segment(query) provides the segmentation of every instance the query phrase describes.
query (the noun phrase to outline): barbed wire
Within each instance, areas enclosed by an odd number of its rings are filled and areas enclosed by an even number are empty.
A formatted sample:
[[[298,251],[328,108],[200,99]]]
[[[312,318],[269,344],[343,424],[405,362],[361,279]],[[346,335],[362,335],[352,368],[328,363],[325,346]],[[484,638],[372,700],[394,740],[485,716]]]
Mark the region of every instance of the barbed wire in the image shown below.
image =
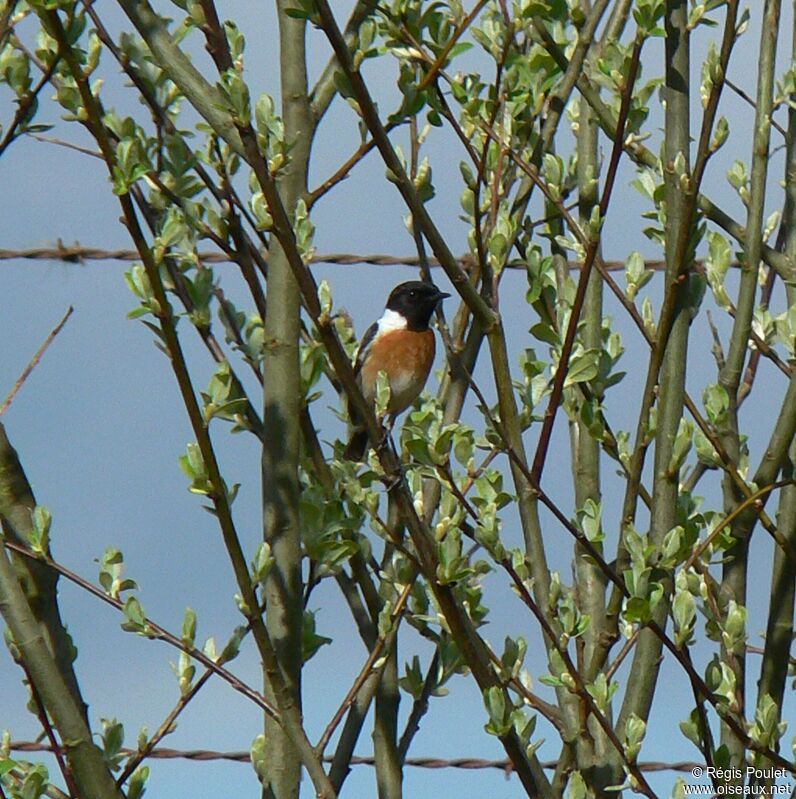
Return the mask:
[[[81,263],[89,261],[110,260],[129,262],[139,260],[140,256],[136,250],[122,249],[106,249],[79,245],[65,245],[59,240],[55,246],[23,249],[0,249],[0,261],[15,260],[53,260],[71,263]],[[416,256],[395,256],[383,254],[325,253],[312,256],[312,263],[320,263],[338,265],[404,266],[419,266],[420,262]],[[231,263],[230,257],[222,252],[205,251],[198,253],[198,258],[201,262],[211,264]],[[663,271],[665,267],[665,260],[649,260],[644,263],[646,268],[653,271]],[[605,268],[609,271],[624,271],[625,263],[621,261],[604,261]],[[465,269],[475,264],[472,255],[465,255],[457,260]],[[505,268],[525,270],[524,264],[516,263],[508,263]],[[438,267],[439,263],[435,258],[429,258],[428,262],[431,267]],[[574,268],[580,268],[581,262],[573,261],[569,264]]]
[[[499,770],[507,774],[513,771],[512,764],[508,759],[492,760],[470,757],[447,759],[432,757],[406,757],[405,766],[428,769]],[[163,747],[157,747],[148,756],[157,759],[184,759],[194,761],[222,761],[246,763],[250,762],[250,753],[243,751],[221,751],[197,749],[189,750],[181,750]],[[671,763],[652,761],[638,763],[640,770],[646,772],[658,772],[667,771],[689,773],[696,768],[705,766],[697,762],[679,761]],[[54,751],[49,744],[27,741],[12,741],[9,746],[10,751],[30,753]],[[375,766],[375,758],[366,756],[352,756],[351,765]],[[557,768],[558,761],[548,761],[541,764],[543,768],[550,770]],[[137,750],[124,748],[119,751],[124,754],[134,754]],[[333,756],[326,756],[323,761],[330,764],[333,760]]]

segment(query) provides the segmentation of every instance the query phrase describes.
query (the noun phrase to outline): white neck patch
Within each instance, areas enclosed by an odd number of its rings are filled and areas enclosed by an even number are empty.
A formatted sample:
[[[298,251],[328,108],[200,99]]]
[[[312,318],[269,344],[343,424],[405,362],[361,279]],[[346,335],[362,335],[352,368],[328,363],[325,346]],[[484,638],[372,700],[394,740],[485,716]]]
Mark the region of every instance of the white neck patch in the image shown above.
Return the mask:
[[[407,320],[402,314],[390,309],[386,309],[383,315],[378,322],[378,332],[381,334],[392,331],[406,329],[407,325]]]

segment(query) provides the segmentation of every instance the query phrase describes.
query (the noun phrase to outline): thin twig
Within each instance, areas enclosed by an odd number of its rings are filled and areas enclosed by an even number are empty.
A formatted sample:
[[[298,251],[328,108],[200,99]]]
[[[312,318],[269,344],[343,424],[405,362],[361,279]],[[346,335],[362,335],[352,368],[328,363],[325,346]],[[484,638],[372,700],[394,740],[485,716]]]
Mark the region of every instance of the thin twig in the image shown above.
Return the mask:
[[[57,55],[48,66],[35,87],[18,100],[18,108],[0,144],[0,157],[20,134],[20,128],[24,127],[35,112],[33,107],[37,100],[39,94],[49,80],[59,61],[59,57]]]
[[[545,464],[557,411],[561,401],[577,330],[585,298],[589,277],[598,252],[600,236],[592,235],[589,241],[584,266],[581,272],[549,400],[545,413],[531,470],[536,483],[540,482]],[[610,161],[603,192],[599,206],[600,219],[604,219],[608,210],[618,168],[623,151],[625,127],[639,67],[644,38],[638,35],[634,45],[629,70],[622,97]]]
[[[90,149],[59,138],[41,135],[42,134],[27,133],[27,135],[39,142],[51,144],[75,151],[94,158],[102,160],[102,154],[97,150]]]
[[[29,376],[39,363],[45,352],[58,334],[63,328],[73,312],[73,307],[69,306],[68,310],[62,319],[50,333],[23,371],[6,398],[0,408],[0,418],[5,413]]]
[[[215,673],[229,684],[234,689],[252,701],[265,712],[278,719],[277,711],[262,695],[195,647],[188,646],[178,637],[146,616],[143,621],[147,637],[162,641],[187,654]],[[26,547],[5,537],[1,543],[8,549],[45,565],[79,587],[123,613],[125,608],[125,603],[106,593],[98,587],[49,557],[38,555]]]
[[[731,90],[753,108],[756,109],[757,105],[754,99],[740,87],[729,79],[725,77],[724,82]],[[774,120],[772,115],[770,119],[772,127],[778,131],[783,137],[788,138],[788,133],[781,125]]]
[[[354,701],[358,692],[367,679],[373,672],[378,670],[375,665],[396,634],[399,622],[415,580],[411,580],[404,587],[392,612],[393,625],[387,635],[380,636],[371,650],[367,659],[358,676],[349,690],[345,698],[325,729],[315,749],[319,754],[323,753],[335,730]]]
[[[479,0],[471,11],[457,26],[452,35],[418,86],[416,91],[420,92],[426,89],[435,79],[442,69],[449,54],[456,43],[475,19],[485,4],[487,0]]]
[[[602,712],[589,692],[580,673],[571,659],[566,648],[557,638],[552,628],[528,589],[508,559],[503,559],[501,564],[508,574],[512,577],[517,593],[532,613],[557,652],[573,683],[574,689],[584,702],[592,716],[600,726],[622,760],[624,766],[637,782],[637,790],[652,799],[658,798],[641,773],[637,763],[628,755],[606,715]]]
[[[352,170],[368,153],[376,147],[376,141],[371,138],[361,144],[353,154],[330,176],[310,192],[306,202],[308,210],[335,186],[349,177]],[[385,129],[388,133],[398,126],[398,122],[391,122],[385,125]]]
[[[197,694],[213,674],[213,670],[207,669],[185,694],[180,696],[178,701],[152,736],[143,746],[131,753],[129,758],[122,771],[116,779],[117,787],[122,788],[124,784],[144,760],[152,756],[161,740],[168,734],[174,730],[176,720],[189,703]]]
[[[748,496],[733,509],[711,532],[706,538],[691,554],[682,567],[687,571],[703,553],[716,537],[740,515],[751,506],[756,505],[771,492],[777,489],[794,484],[794,480],[786,479],[763,487]],[[784,551],[787,555],[787,547],[782,545]]]
[[[70,799],[76,799],[79,795],[79,790],[69,765],[64,756],[64,750],[58,743],[55,732],[40,694],[35,685],[31,673],[23,659],[19,658],[17,663],[25,673],[36,715],[54,752],[55,758],[69,792]]]
[[[605,672],[606,681],[610,682],[616,672],[617,672],[621,665],[636,643],[642,628],[637,628],[625,643],[614,661]]]

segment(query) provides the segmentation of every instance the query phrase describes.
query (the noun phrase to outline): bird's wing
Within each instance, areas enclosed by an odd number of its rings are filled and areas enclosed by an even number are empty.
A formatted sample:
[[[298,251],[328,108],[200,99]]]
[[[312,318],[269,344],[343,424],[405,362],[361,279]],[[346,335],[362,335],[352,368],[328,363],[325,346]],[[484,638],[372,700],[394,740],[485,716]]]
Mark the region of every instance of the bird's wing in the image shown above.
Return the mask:
[[[365,360],[370,345],[376,337],[379,328],[377,321],[367,329],[361,340],[359,345],[354,369],[357,376],[359,375]]]

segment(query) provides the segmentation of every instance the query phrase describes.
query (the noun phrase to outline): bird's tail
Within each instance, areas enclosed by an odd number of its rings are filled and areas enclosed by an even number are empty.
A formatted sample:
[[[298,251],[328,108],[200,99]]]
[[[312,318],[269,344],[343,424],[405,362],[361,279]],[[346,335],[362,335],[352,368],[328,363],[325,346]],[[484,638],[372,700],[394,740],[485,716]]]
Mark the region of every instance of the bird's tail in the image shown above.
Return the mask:
[[[368,444],[368,435],[366,430],[360,429],[354,429],[351,434],[348,442],[343,454],[346,459],[352,461],[363,461]]]

